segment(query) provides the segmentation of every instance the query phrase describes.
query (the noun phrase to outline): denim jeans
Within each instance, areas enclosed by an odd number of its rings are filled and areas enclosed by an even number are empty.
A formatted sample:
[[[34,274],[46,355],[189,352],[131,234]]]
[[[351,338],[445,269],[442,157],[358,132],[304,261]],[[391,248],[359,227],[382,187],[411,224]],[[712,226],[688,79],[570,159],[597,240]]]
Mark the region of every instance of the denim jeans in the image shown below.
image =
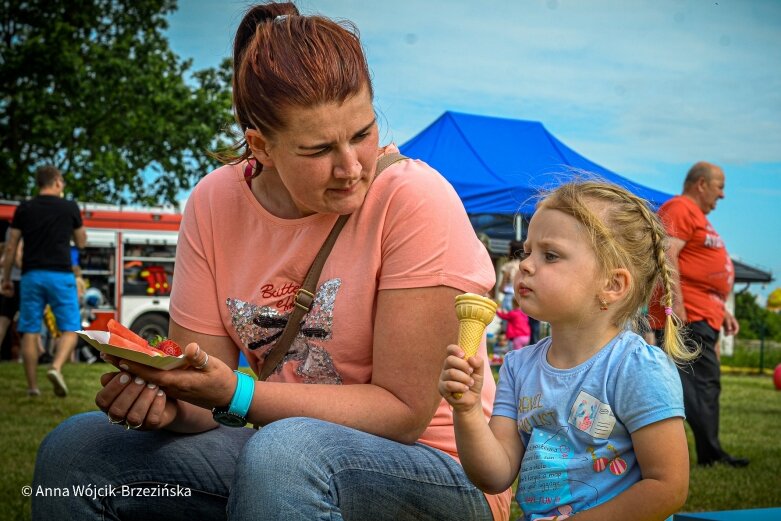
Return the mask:
[[[455,519],[492,520],[490,510],[483,494],[470,483],[459,464],[445,453],[421,444],[406,445],[335,424],[308,418],[291,418],[275,422],[259,430],[220,427],[197,435],[180,435],[167,432],[139,432],[112,425],[102,413],[85,413],[66,420],[46,437],[39,450],[33,484],[33,520],[72,519],[187,520],[235,519],[270,520],[360,520],[432,520]],[[77,494],[75,487],[91,486],[94,492]],[[61,491],[67,487],[68,497]]]

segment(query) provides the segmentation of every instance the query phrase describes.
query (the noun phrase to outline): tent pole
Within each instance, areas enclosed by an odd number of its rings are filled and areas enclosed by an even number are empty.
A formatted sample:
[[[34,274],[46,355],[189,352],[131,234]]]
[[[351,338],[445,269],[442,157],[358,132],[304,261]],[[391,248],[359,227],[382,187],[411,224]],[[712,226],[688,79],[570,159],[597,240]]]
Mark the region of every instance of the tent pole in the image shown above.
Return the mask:
[[[517,213],[514,218],[515,218],[515,227],[514,225],[515,233],[515,240],[519,242],[522,240],[523,234],[523,228],[524,222],[521,214]]]

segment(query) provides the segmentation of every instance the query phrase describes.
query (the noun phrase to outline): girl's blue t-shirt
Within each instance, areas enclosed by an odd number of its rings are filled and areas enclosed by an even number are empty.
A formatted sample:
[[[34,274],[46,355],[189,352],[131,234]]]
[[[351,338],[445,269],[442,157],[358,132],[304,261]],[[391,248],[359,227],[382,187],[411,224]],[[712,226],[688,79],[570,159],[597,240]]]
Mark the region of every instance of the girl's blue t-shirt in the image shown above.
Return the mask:
[[[508,353],[501,368],[493,414],[515,420],[525,448],[516,498],[527,519],[578,512],[608,501],[642,478],[631,441],[631,433],[647,425],[672,417],[684,417],[683,395],[678,371],[670,358],[659,348],[648,345],[638,334],[624,330],[586,362],[569,369],[556,369],[546,361],[551,338],[546,338],[534,345]]]

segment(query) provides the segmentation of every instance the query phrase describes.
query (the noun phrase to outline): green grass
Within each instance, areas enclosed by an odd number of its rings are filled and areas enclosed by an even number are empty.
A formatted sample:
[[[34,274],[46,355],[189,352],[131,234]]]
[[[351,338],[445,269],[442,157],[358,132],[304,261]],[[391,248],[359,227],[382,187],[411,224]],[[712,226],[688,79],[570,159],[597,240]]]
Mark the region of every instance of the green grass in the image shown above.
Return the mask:
[[[781,391],[775,390],[771,378],[766,376],[722,376],[720,439],[724,449],[734,455],[751,458],[751,464],[746,469],[736,469],[721,465],[708,468],[693,467],[691,471],[689,497],[684,511],[703,511],[779,507],[781,503],[781,427]],[[690,455],[694,449],[691,436],[688,431]]]
[[[45,374],[46,366],[38,368],[38,384],[42,392],[41,396],[34,398],[26,397],[26,382],[22,364],[14,362],[2,362],[0,366],[0,378],[4,384],[0,389],[0,438],[2,442],[3,472],[0,481],[0,520],[30,520],[30,499],[22,495],[20,487],[31,484],[37,447],[48,432],[64,419],[76,413],[97,409],[94,401],[96,392],[100,388],[99,376],[108,370],[106,364],[69,364],[64,367],[63,372],[71,394],[65,399],[54,396]]]
[[[717,465],[712,468],[692,467],[689,497],[683,510],[687,512],[776,507],[781,505],[781,392],[775,390],[769,376],[726,375],[722,377],[721,437],[724,448],[733,454],[751,458],[751,466],[742,470]],[[0,363],[0,378],[5,383],[0,390],[0,437],[2,441],[3,471],[0,481],[0,520],[25,520],[30,518],[30,500],[21,495],[21,487],[31,483],[37,447],[45,435],[62,420],[76,413],[95,409],[94,396],[99,387],[98,377],[107,370],[105,364],[87,365],[83,364],[67,365],[63,371],[72,393],[64,400],[53,395],[43,367],[39,369],[39,379],[43,394],[34,400],[25,395],[26,386],[21,363]],[[520,513],[513,501],[513,519]]]

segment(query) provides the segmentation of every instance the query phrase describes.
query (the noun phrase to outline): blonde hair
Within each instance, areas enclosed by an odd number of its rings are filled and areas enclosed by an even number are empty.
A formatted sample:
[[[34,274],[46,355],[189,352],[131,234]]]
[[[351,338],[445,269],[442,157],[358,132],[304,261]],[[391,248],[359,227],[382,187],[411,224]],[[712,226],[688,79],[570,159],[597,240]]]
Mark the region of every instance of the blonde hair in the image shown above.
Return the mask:
[[[676,274],[666,255],[668,238],[660,219],[645,200],[616,185],[601,181],[579,180],[563,184],[551,192],[538,204],[537,208],[555,209],[573,217],[584,227],[589,237],[603,275],[607,277],[612,270],[620,268],[628,269],[631,275],[627,297],[617,304],[615,320],[617,326],[647,327],[647,321],[641,312],[659,283],[663,288],[661,304],[667,310],[663,348],[671,358],[677,362],[687,361],[695,357],[697,353],[687,350],[681,335],[681,322],[671,311],[673,303],[673,285]]]

